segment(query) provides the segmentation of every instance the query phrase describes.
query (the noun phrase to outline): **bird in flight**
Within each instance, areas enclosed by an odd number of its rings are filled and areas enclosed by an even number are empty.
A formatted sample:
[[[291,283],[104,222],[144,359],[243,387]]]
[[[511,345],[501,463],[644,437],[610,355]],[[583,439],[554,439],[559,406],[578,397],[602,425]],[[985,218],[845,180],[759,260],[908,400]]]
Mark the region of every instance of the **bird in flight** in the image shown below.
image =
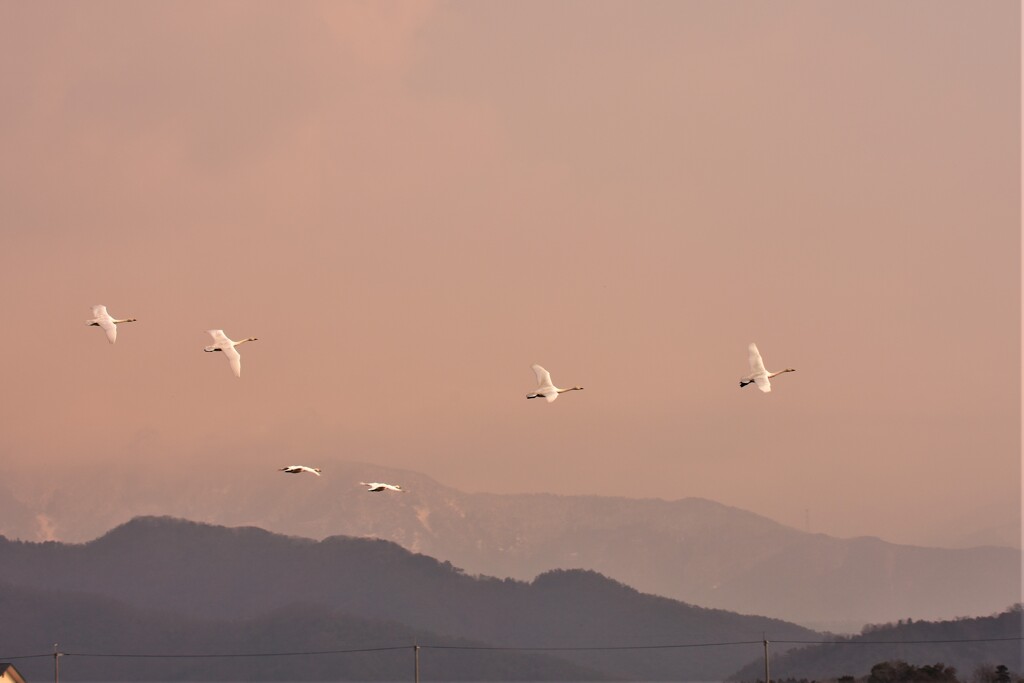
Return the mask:
[[[223,352],[228,359],[232,370],[236,377],[240,377],[241,367],[240,355],[235,347],[244,343],[259,340],[256,338],[252,337],[239,341],[233,341],[226,337],[222,330],[207,330],[207,333],[211,335],[215,343],[204,348],[205,352]]]
[[[766,393],[771,391],[771,386],[770,379],[784,373],[796,371],[792,368],[787,368],[783,370],[769,373],[765,368],[760,354],[755,343],[751,343],[748,348],[749,354],[748,358],[751,370],[751,373],[741,379],[739,384],[741,388],[747,386],[748,384],[755,383],[761,391]]]
[[[103,329],[110,344],[114,344],[116,341],[117,331],[116,324],[135,322],[136,318],[120,319],[115,319],[109,315],[104,305],[95,305],[91,307],[93,318],[85,322],[89,326],[97,326]]]
[[[536,391],[526,396],[529,399],[544,397],[548,403],[552,402],[557,398],[559,394],[575,390],[583,390],[582,386],[575,386],[568,388],[559,388],[553,385],[549,372],[539,365],[535,364],[531,366],[535,374],[538,383],[538,387]]]
[[[402,492],[408,492],[399,485],[376,482],[360,482],[360,484],[368,487],[367,492],[378,492],[387,491]]]
[[[292,465],[280,468],[279,470],[287,473],[298,474],[305,472],[308,472],[320,477],[321,469],[298,465]]]

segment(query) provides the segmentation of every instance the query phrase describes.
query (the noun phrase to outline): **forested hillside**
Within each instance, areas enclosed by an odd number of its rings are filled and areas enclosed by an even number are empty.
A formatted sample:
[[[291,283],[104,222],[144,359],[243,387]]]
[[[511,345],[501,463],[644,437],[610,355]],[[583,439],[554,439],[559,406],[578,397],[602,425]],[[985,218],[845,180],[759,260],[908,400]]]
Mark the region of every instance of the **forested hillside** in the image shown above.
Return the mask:
[[[996,666],[1003,665],[1016,674],[1024,671],[1022,655],[1022,612],[1020,604],[994,616],[934,622],[908,620],[890,624],[866,627],[858,636],[836,638],[835,643],[814,645],[777,654],[769,662],[774,679],[788,678],[818,680],[845,677],[862,678],[871,676],[875,667],[873,683],[889,683],[921,676],[948,677],[950,666],[958,680],[980,683],[997,683],[984,679],[984,672],[994,673]],[[740,680],[763,679],[763,664],[750,664],[733,677]]]
[[[309,605],[346,617],[401,624],[398,635],[424,630],[445,638],[462,638],[509,648],[551,648],[634,647],[626,650],[556,652],[560,659],[613,676],[641,680],[718,680],[759,655],[756,644],[766,632],[774,638],[793,640],[817,637],[815,632],[780,620],[703,608],[640,592],[593,572],[577,570],[548,571],[530,582],[469,576],[450,564],[404,550],[396,544],[380,540],[334,537],[319,541],[278,535],[254,528],[225,528],[167,518],[138,518],[87,544],[75,545],[0,540],[0,580],[22,587],[71,591],[113,599],[136,608],[180,615],[192,619],[231,621],[260,619],[283,610],[303,610]],[[676,647],[735,641],[749,645],[722,647]],[[58,638],[45,636],[45,649]],[[346,638],[337,638],[338,647],[347,647]]]

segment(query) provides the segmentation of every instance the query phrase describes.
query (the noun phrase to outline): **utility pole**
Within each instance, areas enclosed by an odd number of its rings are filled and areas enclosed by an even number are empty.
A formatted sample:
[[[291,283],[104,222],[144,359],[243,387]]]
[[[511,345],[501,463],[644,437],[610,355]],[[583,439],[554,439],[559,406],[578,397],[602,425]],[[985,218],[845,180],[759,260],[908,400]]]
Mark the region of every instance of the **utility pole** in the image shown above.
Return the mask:
[[[414,679],[415,683],[420,683],[420,671],[419,656],[420,646],[416,645],[413,646],[414,652]]]
[[[54,655],[53,653],[54,661],[54,683],[59,683],[59,658],[61,654],[58,649],[58,643],[53,643]]]
[[[770,683],[769,668],[769,657],[768,646],[769,642],[766,638],[763,640],[764,652],[764,659],[765,679],[765,683]]]

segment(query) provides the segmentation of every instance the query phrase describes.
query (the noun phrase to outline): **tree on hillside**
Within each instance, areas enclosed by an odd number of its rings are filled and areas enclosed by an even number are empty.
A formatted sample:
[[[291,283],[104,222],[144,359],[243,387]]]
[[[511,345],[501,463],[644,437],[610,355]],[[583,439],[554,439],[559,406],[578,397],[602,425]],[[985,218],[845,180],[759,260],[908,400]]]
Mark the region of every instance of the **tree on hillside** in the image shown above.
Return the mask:
[[[977,667],[974,671],[971,677],[971,683],[1020,683],[1023,679],[1019,676],[1012,674],[1006,665],[1001,664],[994,667],[990,665],[982,665]]]
[[[916,666],[900,660],[879,663],[873,666],[867,679],[867,683],[957,683],[956,669],[941,663],[930,665]]]

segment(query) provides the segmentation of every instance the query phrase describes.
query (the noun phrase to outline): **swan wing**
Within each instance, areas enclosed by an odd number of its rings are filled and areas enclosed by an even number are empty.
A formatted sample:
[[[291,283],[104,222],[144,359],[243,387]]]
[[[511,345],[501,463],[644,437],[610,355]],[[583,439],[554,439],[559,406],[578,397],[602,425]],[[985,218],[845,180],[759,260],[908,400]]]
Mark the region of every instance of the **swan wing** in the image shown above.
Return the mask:
[[[757,386],[762,392],[767,393],[771,391],[771,386],[769,378],[765,375],[758,375],[753,378]]]
[[[749,364],[751,369],[752,375],[756,375],[760,373],[766,373],[766,371],[759,351],[755,343],[751,343],[748,348],[748,356]]]
[[[240,377],[241,369],[241,358],[239,352],[234,347],[234,346],[229,344],[221,349],[228,359],[232,370],[236,377]]]
[[[207,330],[206,332],[211,335],[211,336],[215,342],[215,345],[223,349],[226,346],[233,346],[233,342],[223,333],[223,330]]]
[[[93,305],[91,308],[93,318],[85,322],[91,326],[99,326],[104,330],[108,340],[112,345],[116,340],[116,326],[114,320],[108,313],[104,305]]]
[[[103,329],[110,344],[114,344],[116,342],[117,330],[116,324],[108,316],[105,318],[101,318],[98,322],[99,326]]]
[[[545,389],[550,388],[554,388],[549,372],[541,366],[537,364],[531,366],[535,374],[539,389],[538,394],[546,395]]]

